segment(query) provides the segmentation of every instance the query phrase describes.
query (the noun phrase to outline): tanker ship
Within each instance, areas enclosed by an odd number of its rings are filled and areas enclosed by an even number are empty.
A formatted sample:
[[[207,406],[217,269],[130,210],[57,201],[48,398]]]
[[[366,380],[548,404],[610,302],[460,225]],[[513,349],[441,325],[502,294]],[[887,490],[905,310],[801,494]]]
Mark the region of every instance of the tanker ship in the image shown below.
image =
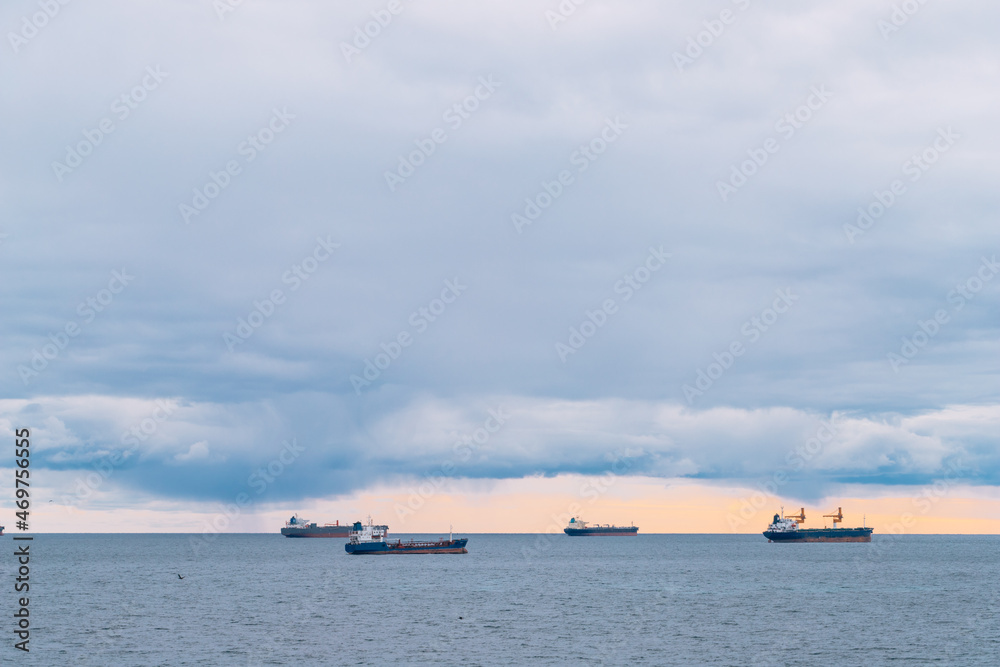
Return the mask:
[[[834,514],[822,515],[833,519],[833,528],[821,528],[801,529],[798,524],[804,523],[806,516],[802,507],[799,514],[783,517],[779,514],[775,514],[771,523],[763,534],[770,542],[871,542],[873,528],[864,526],[853,528],[838,527],[843,519],[842,509],[838,506],[838,512]]]
[[[636,536],[639,527],[631,526],[627,526],[600,525],[588,526],[588,522],[583,521],[576,517],[572,517],[564,531],[568,536]]]
[[[345,546],[345,551],[349,554],[355,555],[410,554],[463,554],[468,553],[466,546],[468,539],[464,538],[455,539],[450,534],[447,540],[443,538],[436,541],[412,541],[404,542],[398,539],[394,542],[386,542],[388,527],[383,525],[379,526],[373,525],[369,517],[367,525],[359,521],[354,523],[348,542]]]
[[[326,524],[320,527],[314,522],[293,515],[281,530],[281,534],[287,537],[314,538],[347,538],[350,533],[350,526],[346,525],[340,525],[338,520],[335,524]]]

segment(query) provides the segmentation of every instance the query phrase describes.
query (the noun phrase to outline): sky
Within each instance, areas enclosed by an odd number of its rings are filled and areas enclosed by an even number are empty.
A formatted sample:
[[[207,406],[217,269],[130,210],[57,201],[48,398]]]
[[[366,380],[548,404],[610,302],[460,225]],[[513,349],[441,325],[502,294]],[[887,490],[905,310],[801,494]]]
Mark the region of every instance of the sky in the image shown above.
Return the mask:
[[[997,204],[1000,58],[994,32],[1000,8],[984,1],[807,3],[599,1],[473,3],[397,0],[350,3],[205,0],[67,3],[17,0],[0,6],[1,256],[0,432],[29,428],[36,528],[45,532],[274,532],[294,511],[320,521],[352,521],[368,514],[398,529],[527,532],[555,530],[572,513],[600,523],[634,521],[650,532],[759,532],[779,509],[805,507],[813,521],[843,505],[847,520],[905,532],[1000,532]],[[0,494],[13,522],[13,460],[6,460]]]

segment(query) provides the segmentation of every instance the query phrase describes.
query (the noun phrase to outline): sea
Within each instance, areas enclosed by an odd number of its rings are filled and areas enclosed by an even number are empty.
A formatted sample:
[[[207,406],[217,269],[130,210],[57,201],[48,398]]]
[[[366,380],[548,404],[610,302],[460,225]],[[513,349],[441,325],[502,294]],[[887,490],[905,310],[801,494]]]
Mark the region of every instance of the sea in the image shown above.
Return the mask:
[[[13,541],[6,537],[0,604],[4,619],[0,663],[30,665],[645,665],[822,666],[923,665],[1000,666],[1000,536],[893,536],[876,534],[871,544],[772,544],[759,535],[640,534],[636,537],[569,537],[562,535],[470,534],[466,555],[349,556],[341,539],[288,539],[276,534],[224,534],[211,537],[171,534],[40,534],[31,542],[28,654],[14,648],[15,610]]]

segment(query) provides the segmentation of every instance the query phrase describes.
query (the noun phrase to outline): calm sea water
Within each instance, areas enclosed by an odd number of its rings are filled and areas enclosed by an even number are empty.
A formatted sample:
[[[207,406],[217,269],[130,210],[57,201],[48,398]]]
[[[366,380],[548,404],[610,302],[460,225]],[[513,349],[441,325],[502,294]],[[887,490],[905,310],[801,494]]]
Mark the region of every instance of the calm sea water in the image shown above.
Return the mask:
[[[0,661],[40,665],[180,665],[497,664],[802,665],[1000,665],[1000,537],[878,536],[872,544],[771,545],[759,536],[643,535],[633,538],[582,538],[471,534],[468,555],[360,557],[344,554],[342,539],[294,540],[275,535],[221,535],[195,553],[188,535],[38,535],[32,546],[30,610],[33,627],[29,656],[13,649],[12,556],[0,557],[4,578],[0,607],[6,619]]]

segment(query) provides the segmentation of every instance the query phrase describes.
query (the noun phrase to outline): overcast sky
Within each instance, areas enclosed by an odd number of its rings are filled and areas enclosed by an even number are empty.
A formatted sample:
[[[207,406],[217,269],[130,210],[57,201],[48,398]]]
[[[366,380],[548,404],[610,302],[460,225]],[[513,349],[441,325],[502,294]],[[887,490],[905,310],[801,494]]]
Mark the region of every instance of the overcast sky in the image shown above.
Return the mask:
[[[0,425],[32,428],[35,467],[57,499],[95,469],[115,469],[83,503],[126,509],[169,501],[232,502],[255,471],[285,456],[266,497],[288,504],[416,480],[435,472],[487,482],[535,475],[598,474],[626,459],[628,474],[749,486],[783,468],[793,477],[781,495],[806,502],[851,486],[924,485],[957,469],[971,486],[1000,486],[997,293],[1000,66],[996,36],[1000,7],[982,0],[907,4],[910,15],[885,2],[555,2],[244,2],[44,3],[17,0],[0,6],[0,73],[2,325]],[[812,438],[816,455],[797,456]]]

